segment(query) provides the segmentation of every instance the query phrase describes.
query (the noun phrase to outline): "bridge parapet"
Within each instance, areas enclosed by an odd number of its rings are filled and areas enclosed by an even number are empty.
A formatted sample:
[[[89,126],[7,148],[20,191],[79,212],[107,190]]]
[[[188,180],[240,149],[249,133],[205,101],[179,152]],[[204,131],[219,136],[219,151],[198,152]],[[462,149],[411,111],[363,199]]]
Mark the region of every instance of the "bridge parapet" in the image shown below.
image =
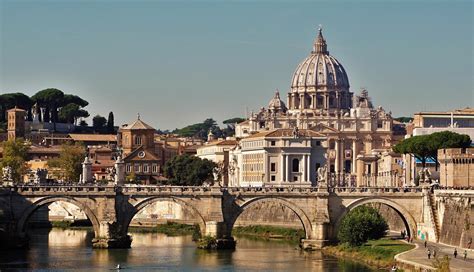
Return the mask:
[[[356,193],[419,193],[423,192],[423,188],[417,187],[409,187],[405,188],[395,187],[333,187],[328,189],[330,191],[328,192],[337,193],[341,192]]]
[[[6,187],[0,187],[2,189],[6,191],[14,192],[23,195],[46,195],[53,194],[51,195],[64,194],[85,195],[89,195],[106,194],[111,195],[115,194],[115,189],[111,186],[8,186]]]

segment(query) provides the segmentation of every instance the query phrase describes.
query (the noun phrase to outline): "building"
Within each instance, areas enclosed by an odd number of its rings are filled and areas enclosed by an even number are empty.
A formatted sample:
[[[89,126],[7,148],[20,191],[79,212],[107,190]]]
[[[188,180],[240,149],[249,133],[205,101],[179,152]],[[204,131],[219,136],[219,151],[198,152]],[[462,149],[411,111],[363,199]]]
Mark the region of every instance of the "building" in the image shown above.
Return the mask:
[[[442,149],[438,150],[438,159],[440,166],[440,185],[447,187],[470,187],[474,186],[474,148],[468,148],[464,149],[460,148],[451,148],[449,149]]]
[[[155,129],[141,120],[139,114],[136,120],[130,124],[123,125],[119,130],[117,140],[119,144],[119,148],[122,150],[122,154],[125,165],[126,174],[129,180],[132,179],[140,183],[149,184],[158,182],[160,177],[160,166],[162,162],[162,158],[156,152],[154,138]]]
[[[26,111],[22,109],[15,107],[15,108],[8,110],[7,109],[8,121],[7,130],[8,136],[8,140],[13,140],[17,138],[25,138],[25,119]]]
[[[220,181],[222,186],[228,186],[229,182],[229,177],[227,174],[229,162],[229,151],[239,143],[234,139],[219,139],[208,142],[204,145],[200,146],[196,149],[196,156],[202,159],[207,159],[216,163],[218,166],[219,171],[221,171],[221,179]]]
[[[467,108],[450,111],[428,112],[423,112],[415,113],[412,124],[410,125],[409,134],[414,136],[431,134],[431,133],[443,131],[449,131],[461,134],[469,135],[471,139],[474,139],[474,108]]]
[[[84,144],[86,146],[116,146],[117,142],[117,136],[114,134],[69,134],[67,137],[71,139],[71,141],[76,142],[80,142]]]
[[[449,131],[470,136],[471,139],[474,139],[474,109],[467,107],[467,108],[450,111],[441,111],[419,112],[414,114],[412,123],[407,126],[407,137],[424,135],[428,135],[436,132]],[[420,161],[409,155],[404,155],[405,165],[405,179],[408,181],[416,180],[422,167],[421,161]],[[428,159],[425,166],[431,174],[432,179],[439,180],[443,178],[434,160]]]
[[[307,186],[316,185],[318,178],[317,173],[319,168],[323,166],[326,160],[324,156],[326,152],[326,148],[324,146],[325,136],[317,132],[305,129],[300,130],[296,129],[275,129],[266,131],[262,131],[242,139],[239,144],[229,152],[229,186],[249,186],[253,187],[268,186]]]
[[[243,138],[260,132],[281,129],[291,130],[296,127],[301,130],[309,130],[326,137],[328,155],[325,163],[330,174],[333,184],[347,185],[349,181],[357,179],[357,185],[362,186],[363,182],[361,178],[365,175],[374,173],[374,164],[378,161],[372,154],[372,150],[383,151],[389,151],[392,145],[404,137],[404,131],[399,123],[394,123],[390,112],[385,111],[382,107],[374,107],[366,89],[362,90],[360,94],[355,96],[350,90],[348,75],[340,62],[329,54],[328,47],[320,28],[312,52],[297,67],[293,75],[285,104],[281,99],[278,91],[270,101],[268,107],[250,115],[248,119],[236,126],[236,137]]]

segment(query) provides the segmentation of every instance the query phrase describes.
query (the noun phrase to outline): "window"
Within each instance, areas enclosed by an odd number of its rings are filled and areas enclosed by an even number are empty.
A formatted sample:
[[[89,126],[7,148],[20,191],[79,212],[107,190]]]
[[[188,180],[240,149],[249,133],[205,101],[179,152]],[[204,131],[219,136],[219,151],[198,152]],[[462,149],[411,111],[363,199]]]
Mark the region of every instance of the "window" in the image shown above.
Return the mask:
[[[271,163],[271,166],[270,164],[271,167],[270,166],[271,169],[270,168],[271,172],[275,172],[276,170],[276,163]]]
[[[141,136],[136,136],[135,139],[135,145],[141,145],[142,143],[142,141]]]
[[[158,171],[158,165],[156,164],[152,164],[152,171],[153,173],[157,173]]]
[[[316,141],[316,146],[320,146],[321,145],[321,141]]]
[[[126,172],[129,173],[131,172],[131,164],[126,164]]]
[[[293,181],[297,182],[298,180],[298,176],[294,176],[293,179]]]
[[[276,141],[271,141],[271,146],[275,146],[276,145]]]
[[[144,164],[143,167],[143,172],[145,173],[149,173],[149,164]]]
[[[383,122],[382,121],[378,121],[377,124],[377,128],[383,128]]]
[[[138,164],[134,164],[134,171],[135,173],[140,172],[140,165]]]
[[[271,175],[271,181],[276,181],[276,176],[275,175]]]
[[[295,158],[294,160],[293,158],[292,165],[292,171],[295,172],[299,172],[299,160]]]

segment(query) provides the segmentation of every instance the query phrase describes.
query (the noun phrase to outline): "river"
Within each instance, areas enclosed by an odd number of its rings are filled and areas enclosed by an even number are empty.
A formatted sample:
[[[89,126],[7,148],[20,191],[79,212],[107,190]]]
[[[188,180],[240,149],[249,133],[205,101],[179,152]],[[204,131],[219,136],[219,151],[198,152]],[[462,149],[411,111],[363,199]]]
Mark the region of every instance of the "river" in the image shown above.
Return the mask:
[[[242,238],[237,238],[237,248],[233,251],[226,251],[210,252],[196,249],[196,245],[189,236],[170,237],[163,234],[151,233],[132,233],[133,240],[131,249],[95,250],[91,247],[92,232],[87,230],[59,229],[35,229],[30,232],[30,249],[0,251],[0,271],[16,270],[31,271],[96,271],[115,270],[117,263],[126,271],[233,271],[349,271],[374,271],[364,266],[323,255],[319,252],[305,252],[298,249],[296,245],[280,241],[261,241]]]

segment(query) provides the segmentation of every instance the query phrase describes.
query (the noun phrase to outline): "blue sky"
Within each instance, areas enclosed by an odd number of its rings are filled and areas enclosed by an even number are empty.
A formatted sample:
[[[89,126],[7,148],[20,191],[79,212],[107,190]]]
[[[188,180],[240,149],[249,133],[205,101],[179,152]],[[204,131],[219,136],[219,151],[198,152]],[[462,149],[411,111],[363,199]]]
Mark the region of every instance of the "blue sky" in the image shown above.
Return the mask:
[[[173,2],[151,1],[16,1],[0,0],[0,93],[21,92],[32,94],[39,90],[50,87],[59,88],[65,92],[78,94],[91,103],[87,108],[92,115],[99,114],[106,116],[110,110],[115,113],[116,124],[131,122],[139,111],[144,120],[157,128],[170,129],[201,121],[208,117],[221,121],[233,117],[245,115],[246,110],[255,110],[267,105],[276,88],[286,97],[294,69],[310,52],[318,25],[322,24],[330,53],[342,63],[348,74],[352,91],[358,93],[361,87],[367,88],[376,105],[381,105],[395,116],[406,116],[422,110],[447,110],[474,105],[473,46],[473,1],[235,1],[222,3],[217,1],[181,1]]]

